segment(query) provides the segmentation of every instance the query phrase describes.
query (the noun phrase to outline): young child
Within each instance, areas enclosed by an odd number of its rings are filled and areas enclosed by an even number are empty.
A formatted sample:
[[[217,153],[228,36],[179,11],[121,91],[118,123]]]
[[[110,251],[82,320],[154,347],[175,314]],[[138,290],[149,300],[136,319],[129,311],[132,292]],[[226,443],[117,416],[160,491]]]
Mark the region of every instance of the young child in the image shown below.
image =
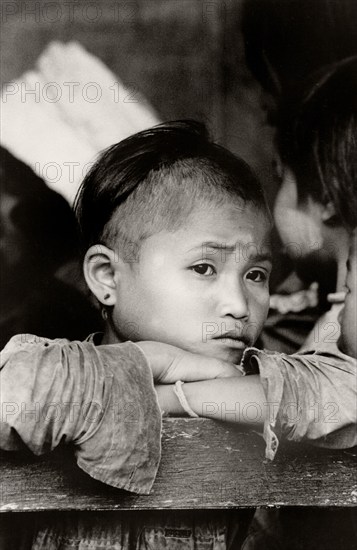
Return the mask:
[[[257,350],[247,351],[253,345],[265,321],[269,303],[269,276],[271,269],[269,238],[271,223],[262,190],[249,168],[232,154],[211,142],[202,126],[191,122],[175,122],[140,133],[108,149],[85,178],[78,197],[76,209],[85,252],[84,271],[88,286],[101,305],[106,322],[104,334],[91,336],[85,343],[20,337],[13,339],[4,350],[2,392],[7,405],[1,448],[18,449],[21,441],[37,453],[56,447],[63,439],[76,445],[79,465],[94,477],[115,486],[138,492],[148,492],[155,477],[160,453],[160,412],[154,397],[147,361],[156,375],[156,381],[176,384],[156,387],[161,409],[168,412],[198,414],[225,420],[223,403],[230,412],[234,404],[243,405],[254,402],[262,413],[253,421],[264,426],[268,457],[273,458],[277,448],[277,438],[273,430],[278,419],[284,436],[294,440],[312,440],[321,445],[341,447],[355,444],[353,403],[355,391],[352,383],[355,365],[347,357],[343,364],[327,364],[324,356],[295,357],[267,355]],[[56,549],[66,528],[57,524],[48,531],[38,534],[35,548],[46,548],[50,537]],[[23,423],[17,403],[35,403],[45,412],[37,423],[31,416]],[[334,423],[326,423],[322,409],[316,419],[315,403],[322,407],[332,401],[341,404]],[[84,528],[72,525],[77,539],[98,540],[88,520]],[[225,531],[212,525],[204,530],[215,544],[224,547]],[[77,407],[62,408],[60,415],[49,407],[51,403],[75,403]],[[112,545],[119,532],[107,524],[105,537]],[[229,380],[212,380],[182,385],[182,380],[189,381],[230,375]],[[292,403],[305,413],[291,419],[288,412]],[[243,369],[252,375],[242,377],[234,366],[241,362],[244,354]],[[236,422],[252,422],[237,409]],[[128,414],[137,422],[125,422]],[[204,403],[214,404],[205,410]]]
[[[265,320],[269,299],[268,282],[271,265],[268,238],[270,220],[261,188],[248,167],[228,152],[211,142],[200,124],[179,122],[161,126],[139,134],[109,149],[84,180],[76,208],[85,253],[84,270],[88,285],[102,306],[106,321],[104,334],[92,336],[85,342],[52,341],[27,335],[12,339],[2,354],[2,395],[5,407],[1,436],[1,447],[10,450],[27,446],[36,454],[52,449],[62,441],[74,443],[79,466],[95,478],[112,485],[136,492],[148,492],[154,480],[160,456],[160,410],[154,393],[148,362],[158,383],[242,374],[236,368],[246,347],[253,344]],[[96,522],[82,514],[76,520],[43,526],[35,536],[34,548],[56,548],[69,538],[96,545],[99,536],[114,546],[119,539],[129,540],[129,526],[115,525],[102,515]],[[211,522],[205,513],[206,528],[202,530],[202,545],[224,543],[225,533],[221,523]],[[206,265],[206,257],[220,265],[220,279],[213,277],[213,268]],[[140,525],[140,538],[147,531]]]
[[[350,233],[357,224],[357,189],[356,185],[357,169],[357,124],[356,120],[357,104],[357,55],[325,68],[308,80],[293,99],[289,96],[283,109],[279,131],[279,147],[285,169],[274,210],[275,221],[283,243],[300,259],[310,259],[323,270],[326,259],[336,262],[338,270],[336,292],[330,298],[335,302],[343,302],[344,296],[343,288],[345,277]],[[336,347],[339,333],[338,312],[342,305],[335,303],[327,314],[321,318],[303,347],[302,353],[289,356],[284,354],[275,355],[269,376],[271,380],[277,364],[286,360],[295,365],[305,388],[315,388],[315,383],[307,381],[321,369],[320,395],[307,392],[298,396],[297,384],[291,377],[294,371],[291,367],[283,374],[286,396],[290,385],[293,392],[292,402],[299,402],[303,411],[312,411],[312,402],[319,403],[319,416],[324,418],[323,408],[328,402],[335,403],[339,415],[347,417],[349,408],[355,420],[356,396],[350,393],[345,404],[325,378],[329,376],[336,388],[344,383],[340,376],[350,364],[350,384],[356,388],[356,365],[350,354],[342,355]],[[199,402],[191,403],[188,392],[193,392],[193,400],[214,401],[207,389],[212,384],[208,382],[198,388],[207,388],[199,392],[197,386],[185,386],[185,392],[194,410],[201,407]],[[322,444],[348,442],[349,437],[338,440],[336,434],[327,435],[331,423],[325,422],[326,441],[317,434],[324,432],[322,425],[317,427],[315,443]],[[260,353],[256,356],[264,359],[259,371],[262,378],[268,355]],[[302,420],[297,428],[301,436],[310,438],[312,434],[304,430]],[[165,410],[174,410],[176,401],[172,398],[172,403],[164,403]],[[168,395],[169,388],[161,388],[159,393],[163,399]],[[221,408],[210,407],[219,416],[222,412]],[[275,388],[279,385],[277,381],[271,385]],[[278,419],[285,421],[279,412]],[[356,431],[352,422],[350,430]],[[301,369],[302,363],[309,367]],[[237,395],[232,383],[232,391]],[[349,444],[357,440],[353,438]]]

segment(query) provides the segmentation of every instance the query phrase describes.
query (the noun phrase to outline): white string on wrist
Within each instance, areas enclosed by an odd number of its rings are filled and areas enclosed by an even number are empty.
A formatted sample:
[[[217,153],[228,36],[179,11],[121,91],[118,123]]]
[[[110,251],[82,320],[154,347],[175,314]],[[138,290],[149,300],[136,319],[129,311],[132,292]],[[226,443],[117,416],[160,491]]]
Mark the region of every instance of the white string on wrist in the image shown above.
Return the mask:
[[[183,391],[182,387],[184,383],[183,381],[179,380],[175,383],[173,390],[178,399],[180,403],[180,404],[184,410],[190,417],[197,418],[199,417],[192,409],[189,404]]]

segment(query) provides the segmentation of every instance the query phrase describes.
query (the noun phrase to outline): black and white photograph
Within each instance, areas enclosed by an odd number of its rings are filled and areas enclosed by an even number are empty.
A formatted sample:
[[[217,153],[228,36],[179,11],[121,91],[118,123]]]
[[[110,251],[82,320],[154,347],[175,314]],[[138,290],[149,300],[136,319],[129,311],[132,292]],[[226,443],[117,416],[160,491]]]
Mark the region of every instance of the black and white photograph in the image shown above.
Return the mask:
[[[357,546],[357,0],[0,0],[0,106],[0,550],[355,550]]]

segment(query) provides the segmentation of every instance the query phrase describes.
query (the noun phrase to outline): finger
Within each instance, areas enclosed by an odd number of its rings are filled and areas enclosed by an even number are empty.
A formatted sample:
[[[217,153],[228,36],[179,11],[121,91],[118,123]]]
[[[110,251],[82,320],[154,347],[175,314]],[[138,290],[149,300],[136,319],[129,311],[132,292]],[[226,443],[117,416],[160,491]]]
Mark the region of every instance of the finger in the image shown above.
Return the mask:
[[[184,352],[180,357],[176,357],[172,363],[161,375],[159,381],[166,384],[176,382],[177,380],[181,380],[185,382],[189,382],[219,378],[242,376],[242,372],[238,370],[236,366],[231,363],[224,361],[195,354]]]
[[[155,382],[161,384],[172,384],[179,380],[186,382],[190,382],[218,378],[242,376],[242,373],[236,365],[225,361],[185,351],[172,345],[151,341],[141,341],[136,343],[143,351],[149,363]]]

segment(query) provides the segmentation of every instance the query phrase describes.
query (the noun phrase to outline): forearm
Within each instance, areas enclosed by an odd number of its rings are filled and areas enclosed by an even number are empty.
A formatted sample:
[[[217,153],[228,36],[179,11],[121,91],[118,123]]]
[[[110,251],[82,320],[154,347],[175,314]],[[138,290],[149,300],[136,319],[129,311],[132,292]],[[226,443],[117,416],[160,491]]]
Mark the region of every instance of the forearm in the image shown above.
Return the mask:
[[[245,355],[243,366],[247,372],[258,372],[269,407],[269,414],[267,426],[281,434],[285,438],[296,442],[303,441],[326,447],[343,448],[352,447],[357,444],[357,383],[357,361],[337,351],[319,352],[289,355],[278,353],[274,354],[252,349]]]
[[[148,494],[155,478],[160,458],[161,415],[153,385],[152,373],[141,350],[129,342],[121,344],[96,347],[88,342],[53,341],[28,335],[13,337],[1,354],[1,381],[2,415],[0,421],[0,448],[6,450],[18,450],[25,446],[37,455],[51,450],[61,443],[73,443],[78,465],[92,477],[110,485],[130,491]]]
[[[64,340],[50,340],[29,335],[15,336],[1,353],[1,401],[2,405],[0,447],[9,450],[21,448],[21,442],[38,454],[52,450],[61,442],[70,443],[90,439],[102,424],[124,425],[134,416],[142,422],[146,415],[144,410],[147,403],[157,411],[156,416],[160,416],[153,387],[151,372],[142,353],[132,344],[96,347],[91,344],[76,342],[70,343]],[[140,398],[144,390],[147,396],[144,404]]]
[[[218,420],[257,425],[263,424],[267,416],[267,406],[263,388],[258,375],[244,377],[219,379],[199,382],[187,383],[183,386],[183,390],[190,407],[197,415]],[[174,386],[156,386],[160,406],[163,411],[172,415],[181,415],[185,413],[174,391]]]

